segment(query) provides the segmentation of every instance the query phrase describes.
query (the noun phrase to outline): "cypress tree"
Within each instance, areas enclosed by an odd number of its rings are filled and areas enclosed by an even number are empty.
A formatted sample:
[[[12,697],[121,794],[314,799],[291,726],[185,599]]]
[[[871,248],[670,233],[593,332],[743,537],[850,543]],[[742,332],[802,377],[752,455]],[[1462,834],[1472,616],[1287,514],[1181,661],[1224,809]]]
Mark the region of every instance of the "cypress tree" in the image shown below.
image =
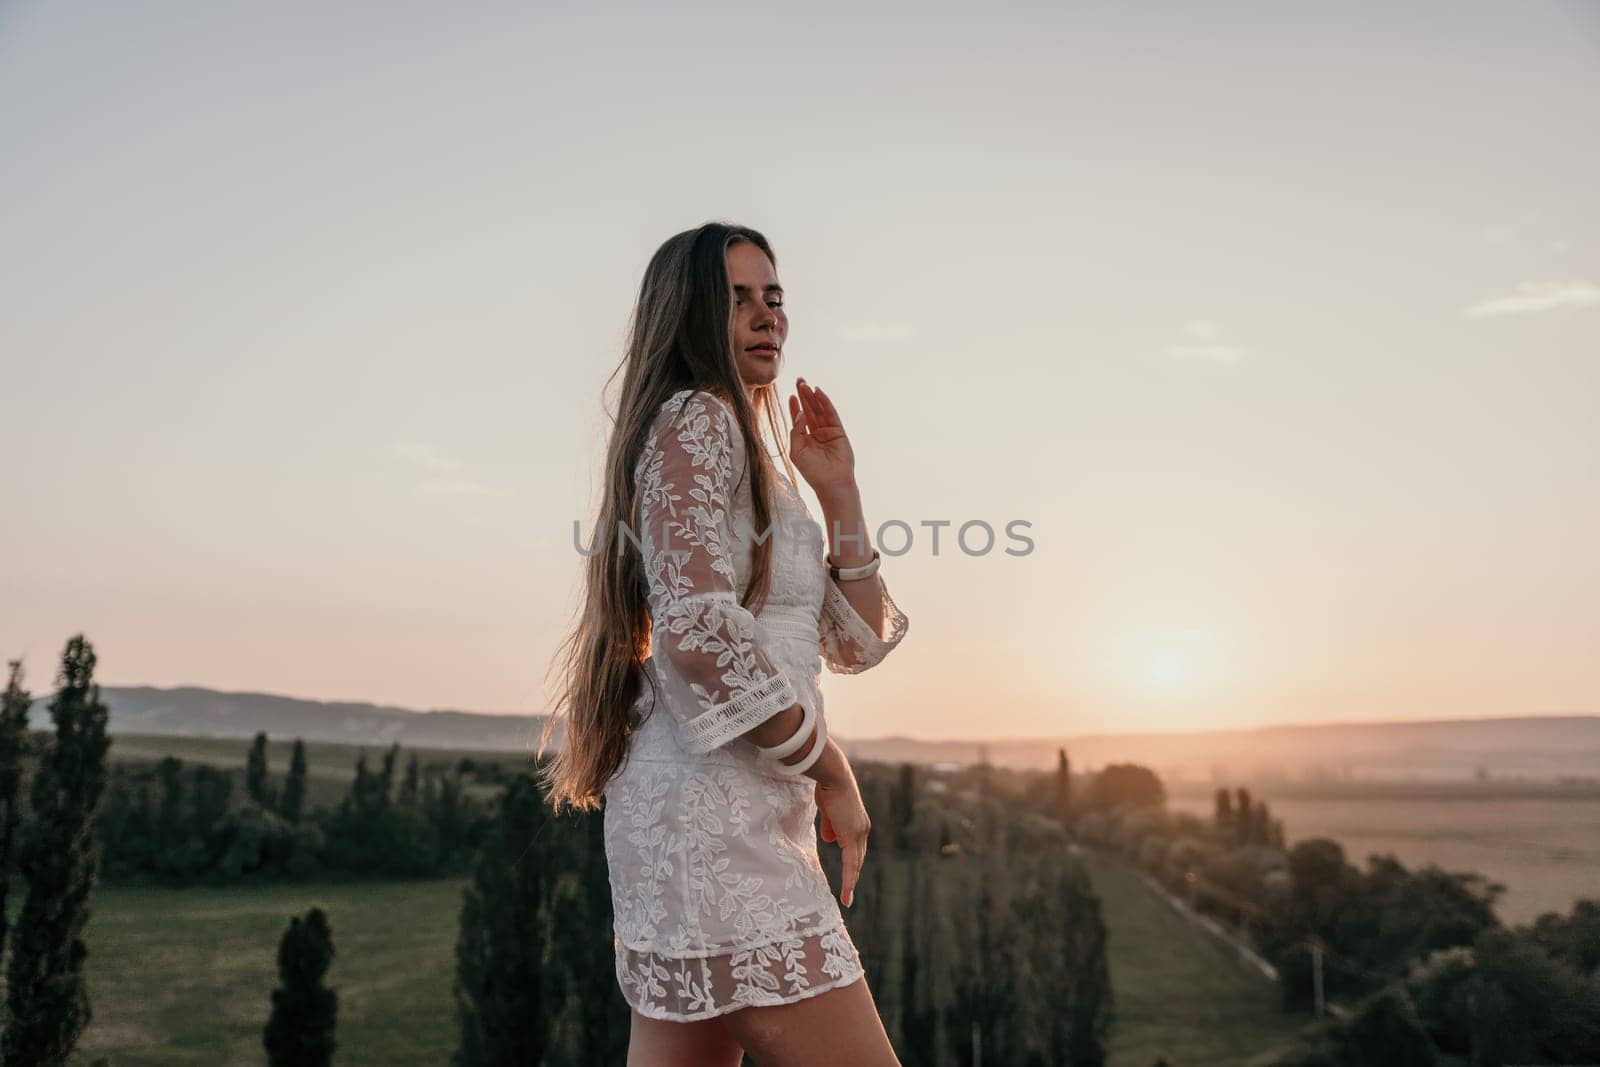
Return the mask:
[[[491,1067],[540,1063],[550,1043],[550,1020],[545,1001],[545,935],[553,874],[547,855],[552,817],[532,776],[519,773],[508,786],[476,859],[473,881],[464,894],[456,954],[457,970],[454,988],[460,1037],[452,1067]]]
[[[365,824],[376,812],[376,797],[378,786],[374,775],[368,770],[366,753],[359,754],[355,769],[355,775],[348,794],[343,802],[344,809],[350,813],[359,824]]]
[[[888,809],[891,813],[887,821],[891,832],[873,857],[874,846],[869,840],[867,861],[860,872],[853,903],[848,909],[841,906],[841,914],[862,962],[871,991],[884,1016],[892,1014],[888,1000],[894,935],[892,921],[891,878],[897,864],[903,863],[902,852],[894,843],[905,831],[896,828],[905,783],[902,775],[896,780],[868,773],[859,785],[868,812]],[[834,844],[824,843],[818,848],[831,886],[842,885],[843,868],[842,854]],[[891,1021],[885,1017],[886,1030]]]
[[[1100,898],[1095,894],[1087,872],[1081,863],[1074,862],[1058,872],[1063,877],[1056,896],[1066,904],[1066,943],[1063,950],[1071,962],[1070,986],[1071,990],[1067,1062],[1077,1067],[1100,1067],[1106,1062],[1109,1031],[1114,1002],[1109,966],[1108,932],[1103,919]]]
[[[1271,822],[1270,809],[1267,802],[1258,800],[1254,805],[1248,839],[1250,843],[1265,844],[1270,843],[1271,829]]]
[[[1214,797],[1214,825],[1226,841],[1234,841],[1232,794],[1226,787],[1216,789]]]
[[[551,882],[541,930],[544,952],[542,1007],[551,1025],[545,1063],[573,1066],[618,1063],[626,1059],[630,1022],[627,1006],[616,993],[611,900],[605,867],[602,816],[600,812],[579,812],[551,818],[552,843],[544,862],[559,873]]]
[[[107,777],[107,711],[93,677],[95,653],[81,633],[68,640],[58,680],[58,692],[50,708],[55,727],[55,742],[42,759],[31,791],[33,817],[22,836],[18,869],[28,883],[7,974],[7,1025],[0,1039],[0,1060],[9,1065],[63,1065],[92,1016],[82,970],[88,952],[81,935],[89,915],[89,898],[95,884],[100,854],[92,830]]]
[[[914,764],[906,762],[900,765],[896,782],[890,796],[889,816],[891,844],[896,850],[905,850],[911,847],[911,826],[916,811],[916,769]]]
[[[379,781],[376,809],[380,812],[388,811],[393,793],[394,772],[396,761],[400,748],[399,742],[394,742],[384,756]]]
[[[921,1032],[927,1021],[924,1011],[924,999],[920,931],[925,922],[923,884],[929,880],[924,874],[924,867],[933,865],[940,859],[936,851],[914,847],[909,853],[907,861],[906,901],[902,916],[899,1004],[895,1017],[899,1020],[900,1032],[892,1036],[900,1039],[895,1047],[915,1062],[920,1043],[927,1039]]]
[[[1058,748],[1058,764],[1055,779],[1055,804],[1057,817],[1064,823],[1070,823],[1072,813],[1070,779],[1070,762],[1064,748]]]
[[[302,739],[297,738],[294,744],[289,771],[284,784],[280,809],[280,813],[290,824],[297,824],[301,821],[304,806],[308,766],[305,745]]]
[[[463,786],[460,772],[450,772],[440,777],[438,793],[434,798],[429,817],[438,830],[440,844],[440,862],[446,865],[464,850],[467,830],[467,814],[463,800]]]
[[[23,773],[22,758],[28,735],[28,719],[32,695],[22,688],[22,669],[20,661],[9,661],[9,677],[0,711],[0,958],[3,956],[8,929],[7,908],[15,837],[20,818],[20,796]]]
[[[1066,864],[1064,849],[1047,845],[1012,870],[1018,882],[1010,903],[1011,913],[1005,926],[1004,950],[1000,961],[1009,971],[1011,994],[1019,1006],[1018,1026],[1009,1034],[1004,1062],[1050,1065],[1071,1063],[1067,1056],[1070,1026],[1071,968],[1076,961],[1068,951],[1067,902],[1062,895],[1058,868]]]
[[[416,806],[419,801],[419,763],[417,754],[413,751],[410,755],[399,793],[399,803],[402,807],[411,808]]]
[[[955,1007],[966,1025],[965,1041],[977,1059],[984,1049],[1003,1051],[998,1047],[1010,1005],[1007,977],[1003,967],[1004,924],[1009,898],[1007,827],[1001,819],[994,783],[995,774],[986,744],[980,746],[977,798],[972,835],[973,854],[962,860],[969,888],[974,877],[977,885],[966,899],[975,901],[973,911],[961,921],[971,949],[957,964],[961,980]],[[993,1052],[986,1059],[997,1059]]]
[[[217,845],[218,826],[227,816],[233,781],[231,773],[225,769],[199,764],[194,770],[190,811],[188,843],[193,847],[197,842],[203,855],[209,856],[213,847]]]
[[[327,1067],[336,1048],[337,993],[322,983],[335,955],[330,928],[323,910],[314,906],[303,919],[294,916],[278,947],[279,986],[271,992],[272,1011],[263,1033],[263,1042],[271,1067]]]
[[[249,797],[262,807],[269,810],[275,807],[274,798],[269,776],[267,752],[267,734],[259,731],[253,741],[248,755],[246,775],[246,790]]]
[[[165,871],[172,868],[174,855],[184,831],[182,760],[169,755],[163,758],[157,766],[157,775],[160,782],[161,796],[156,822],[155,843],[157,869]]]
[[[613,906],[606,854],[602,810],[578,813],[571,820],[578,846],[579,880],[584,908],[581,921],[584,937],[578,950],[583,963],[579,973],[582,982],[585,1032],[588,1036],[590,1056],[585,1063],[617,1063],[626,1060],[631,1028],[631,1012],[616,991]]]
[[[950,842],[949,816],[941,806],[924,802],[915,821],[907,864],[899,995],[900,1045],[895,1046],[905,1063],[941,1067],[953,1064],[951,1019],[959,975],[954,961],[956,932],[947,900],[961,891],[962,861],[959,853],[946,853],[943,846]]]

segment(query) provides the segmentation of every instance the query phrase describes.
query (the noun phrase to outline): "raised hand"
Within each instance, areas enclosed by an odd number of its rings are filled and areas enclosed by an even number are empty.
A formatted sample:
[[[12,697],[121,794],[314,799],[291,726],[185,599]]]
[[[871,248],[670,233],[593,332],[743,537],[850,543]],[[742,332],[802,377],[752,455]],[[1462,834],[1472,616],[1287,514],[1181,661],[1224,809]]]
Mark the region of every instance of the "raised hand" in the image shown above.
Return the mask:
[[[789,453],[795,467],[819,496],[854,486],[854,456],[848,437],[833,403],[822,390],[812,387],[801,377],[797,382],[797,395],[790,395],[789,406],[792,425]]]

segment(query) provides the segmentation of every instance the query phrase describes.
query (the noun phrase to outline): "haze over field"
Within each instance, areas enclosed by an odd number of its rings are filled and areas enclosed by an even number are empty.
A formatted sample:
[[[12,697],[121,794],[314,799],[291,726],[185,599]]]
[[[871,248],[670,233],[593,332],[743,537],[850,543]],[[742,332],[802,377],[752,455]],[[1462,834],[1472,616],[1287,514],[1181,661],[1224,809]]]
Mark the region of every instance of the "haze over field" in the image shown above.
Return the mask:
[[[1258,782],[1340,785],[1368,783],[1570,783],[1600,790],[1600,717],[1290,726],[1246,730],[1132,734],[1068,735],[979,742],[834,733],[850,755],[888,762],[964,764],[986,759],[999,767],[1052,770],[1063,747],[1077,772],[1086,773],[1111,763],[1137,762],[1155,769],[1170,787]],[[381,746],[473,748],[534,753],[543,719],[436,709],[427,712],[360,702],[326,703],[263,693],[231,693],[197,688],[107,687],[102,690],[112,734],[243,739],[265,731],[271,738]],[[35,721],[47,722],[47,695],[35,699]]]

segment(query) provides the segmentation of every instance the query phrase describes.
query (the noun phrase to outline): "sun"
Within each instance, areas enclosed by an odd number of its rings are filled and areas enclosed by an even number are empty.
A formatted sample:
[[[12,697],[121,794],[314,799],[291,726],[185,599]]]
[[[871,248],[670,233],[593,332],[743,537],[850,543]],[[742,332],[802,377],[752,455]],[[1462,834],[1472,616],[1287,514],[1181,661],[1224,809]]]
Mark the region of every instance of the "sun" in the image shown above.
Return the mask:
[[[1217,635],[1208,627],[1172,627],[1137,631],[1123,638],[1122,675],[1130,683],[1147,694],[1176,698],[1196,696],[1214,682],[1218,667]]]
[[[1154,687],[1169,691],[1182,689],[1194,679],[1195,672],[1193,663],[1184,654],[1174,651],[1166,651],[1150,656],[1145,666],[1144,675],[1146,682]]]

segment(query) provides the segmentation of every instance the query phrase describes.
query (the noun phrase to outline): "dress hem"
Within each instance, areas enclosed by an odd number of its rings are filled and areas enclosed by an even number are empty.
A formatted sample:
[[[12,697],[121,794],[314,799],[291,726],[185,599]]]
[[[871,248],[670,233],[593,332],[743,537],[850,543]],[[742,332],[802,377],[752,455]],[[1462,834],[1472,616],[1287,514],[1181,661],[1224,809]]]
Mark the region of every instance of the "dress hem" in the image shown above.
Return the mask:
[[[623,999],[632,1009],[644,1017],[660,1021],[679,1022],[703,1021],[749,1007],[780,1006],[811,998],[834,989],[846,987],[865,977],[865,968],[857,968],[853,975],[808,988],[800,993],[772,999],[756,1000],[720,1005],[702,1012],[685,1015],[664,1011],[652,1007],[646,1010],[635,1004],[624,995]]]
[[[802,939],[837,931],[848,932],[842,916],[838,918],[824,918],[812,926],[783,931],[760,941],[700,949],[675,949],[647,944],[629,944],[614,934],[614,945],[632,952],[664,956],[673,959],[703,959],[730,955],[797,939]]]

